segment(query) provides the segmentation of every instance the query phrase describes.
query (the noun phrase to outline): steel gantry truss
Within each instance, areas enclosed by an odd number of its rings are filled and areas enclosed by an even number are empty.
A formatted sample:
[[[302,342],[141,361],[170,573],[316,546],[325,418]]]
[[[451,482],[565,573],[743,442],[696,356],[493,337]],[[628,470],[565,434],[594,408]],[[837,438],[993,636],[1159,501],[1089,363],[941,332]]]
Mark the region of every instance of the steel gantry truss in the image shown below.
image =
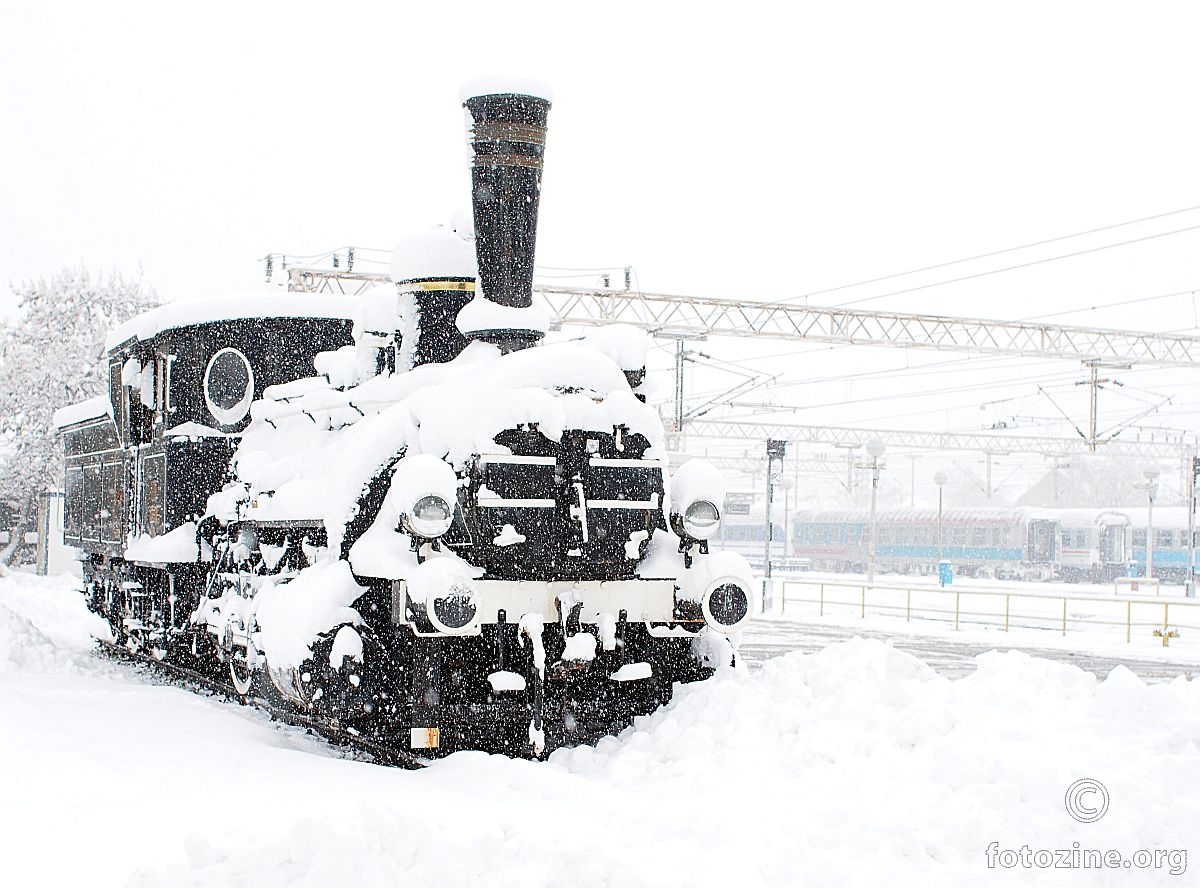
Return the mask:
[[[1058,438],[1021,435],[884,430],[745,421],[700,420],[692,420],[687,427],[689,435],[702,438],[763,440],[782,439],[794,444],[819,444],[853,448],[863,446],[868,439],[877,438],[890,449],[970,451],[997,453],[1025,453],[1058,456],[1087,452],[1087,442],[1082,438]],[[1191,436],[1177,435],[1156,440],[1113,440],[1106,443],[1103,452],[1117,456],[1172,459],[1188,456],[1196,450],[1196,441]]]
[[[768,338],[845,344],[882,345],[990,354],[1164,366],[1200,366],[1200,337],[1167,333],[1132,332],[1112,329],[889,312],[645,293],[626,290],[538,287],[535,291],[545,300],[553,315],[562,324],[599,325],[617,323],[636,325],[657,333]]]
[[[655,334],[679,339],[712,336],[747,337],[916,348],[1080,361],[1093,368],[1093,391],[1096,385],[1095,367],[1143,365],[1166,367],[1200,367],[1200,336],[1026,322],[992,320],[658,294],[629,290],[536,286],[534,291],[550,312],[555,326],[632,324]],[[1077,439],[1030,436],[864,430],[754,422],[688,420],[688,433],[700,437],[785,440],[847,447],[873,436],[896,448],[1059,454],[1096,450],[1095,409],[1093,405],[1090,436]],[[286,268],[290,291],[353,295],[390,279],[383,273],[290,266]],[[1103,442],[1107,453],[1150,458],[1176,458],[1196,451],[1196,440],[1179,435],[1175,440],[1110,440]]]
[[[1130,331],[1106,328],[981,319],[660,294],[628,290],[536,286],[534,291],[548,308],[556,326],[568,324],[595,326],[620,323],[642,327],[650,332],[695,338],[707,336],[753,337],[831,343],[891,346],[1107,363],[1173,367],[1200,367],[1200,336]],[[294,267],[287,268],[289,291],[352,295],[390,278],[384,273]]]

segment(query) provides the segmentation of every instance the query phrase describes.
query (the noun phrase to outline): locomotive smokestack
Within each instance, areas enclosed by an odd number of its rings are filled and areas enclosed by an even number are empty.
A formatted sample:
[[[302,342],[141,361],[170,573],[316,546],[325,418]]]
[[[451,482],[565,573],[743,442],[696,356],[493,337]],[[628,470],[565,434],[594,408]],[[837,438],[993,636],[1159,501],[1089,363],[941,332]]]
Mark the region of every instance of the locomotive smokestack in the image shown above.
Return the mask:
[[[506,351],[527,347],[545,335],[547,324],[545,313],[533,305],[532,294],[536,232],[548,111],[551,105],[546,90],[525,84],[508,90],[493,84],[476,84],[464,91],[464,104],[471,116],[472,196],[478,266],[482,292],[458,316],[458,327],[467,338],[492,342]]]

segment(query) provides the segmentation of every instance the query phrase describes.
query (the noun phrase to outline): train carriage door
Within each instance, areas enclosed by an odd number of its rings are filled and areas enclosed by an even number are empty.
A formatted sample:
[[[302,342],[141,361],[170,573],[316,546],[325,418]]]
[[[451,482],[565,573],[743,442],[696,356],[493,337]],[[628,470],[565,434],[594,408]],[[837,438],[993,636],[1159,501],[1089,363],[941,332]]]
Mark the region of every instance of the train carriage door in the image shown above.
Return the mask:
[[[1035,564],[1051,564],[1057,561],[1059,552],[1058,543],[1060,535],[1059,521],[1048,519],[1034,519],[1029,522],[1027,533],[1027,554],[1029,562]]]
[[[1103,563],[1114,564],[1123,564],[1128,560],[1127,547],[1127,535],[1123,524],[1102,523],[1100,529],[1100,559]]]

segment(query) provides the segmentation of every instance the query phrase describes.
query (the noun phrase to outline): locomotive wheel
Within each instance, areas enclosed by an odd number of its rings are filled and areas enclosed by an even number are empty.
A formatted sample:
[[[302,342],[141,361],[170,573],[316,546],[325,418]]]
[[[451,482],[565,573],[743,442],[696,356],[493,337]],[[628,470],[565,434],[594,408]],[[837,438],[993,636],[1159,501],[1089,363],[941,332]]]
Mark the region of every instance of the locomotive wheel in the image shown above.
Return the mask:
[[[228,656],[229,675],[235,691],[243,702],[251,696],[255,676],[254,671],[249,665],[246,647],[238,645],[232,648]]]

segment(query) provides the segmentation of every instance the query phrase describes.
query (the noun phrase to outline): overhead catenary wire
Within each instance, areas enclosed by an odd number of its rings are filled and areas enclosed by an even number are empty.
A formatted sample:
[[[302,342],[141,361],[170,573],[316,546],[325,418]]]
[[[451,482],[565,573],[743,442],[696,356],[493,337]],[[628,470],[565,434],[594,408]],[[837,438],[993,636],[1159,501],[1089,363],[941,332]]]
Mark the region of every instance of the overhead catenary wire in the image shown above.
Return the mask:
[[[1194,225],[1128,240],[1030,261],[941,281],[937,281],[885,293],[842,302],[835,307],[842,308],[955,283],[982,278],[992,275],[1090,254],[1183,233],[1200,230],[1200,225]]]
[[[785,302],[838,292],[856,287],[872,284],[1007,254],[1112,230],[1200,210],[1200,204],[1115,223],[1041,240],[938,263],[917,268],[811,292],[779,301]]]

